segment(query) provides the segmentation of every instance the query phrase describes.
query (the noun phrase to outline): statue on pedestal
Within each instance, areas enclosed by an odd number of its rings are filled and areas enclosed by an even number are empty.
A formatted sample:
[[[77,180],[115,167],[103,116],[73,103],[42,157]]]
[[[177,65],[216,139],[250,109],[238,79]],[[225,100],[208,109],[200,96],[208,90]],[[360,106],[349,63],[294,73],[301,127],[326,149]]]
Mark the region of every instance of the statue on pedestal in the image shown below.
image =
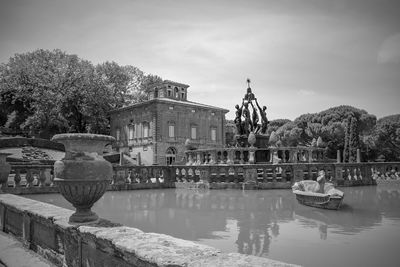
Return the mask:
[[[268,124],[268,120],[266,114],[266,105],[261,108],[250,86],[250,79],[247,79],[248,86],[247,91],[242,100],[242,106],[237,105],[235,106],[236,110],[236,116],[234,122],[236,126],[237,132],[236,138],[237,146],[247,146],[247,139],[250,133],[253,133],[258,136],[259,141],[257,141],[257,144],[264,146],[267,142],[262,141],[260,144],[261,139],[268,139],[265,135],[267,131]],[[255,106],[252,101],[255,101],[257,108]],[[251,112],[249,108],[250,104],[252,108]],[[261,117],[261,125],[259,123]]]

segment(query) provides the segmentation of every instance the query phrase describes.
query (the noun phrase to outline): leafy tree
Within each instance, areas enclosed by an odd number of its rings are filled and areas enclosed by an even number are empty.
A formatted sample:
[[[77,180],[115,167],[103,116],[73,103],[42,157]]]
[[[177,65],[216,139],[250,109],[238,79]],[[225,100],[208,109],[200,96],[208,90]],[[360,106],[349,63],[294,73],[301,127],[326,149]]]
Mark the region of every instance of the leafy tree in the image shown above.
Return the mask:
[[[277,119],[269,122],[266,134],[269,135],[270,135],[280,127],[289,122],[291,121],[287,119]]]
[[[373,143],[372,147],[376,154],[383,155],[386,161],[396,161],[400,160],[400,114],[380,118],[377,122],[372,135]]]
[[[310,146],[314,138],[318,140],[318,136],[327,141],[325,144],[328,149],[328,156],[334,158],[337,150],[343,150],[347,153],[345,148],[346,122],[348,120],[355,117],[359,131],[362,136],[370,134],[376,122],[376,117],[363,110],[348,106],[337,106],[318,113],[308,114],[304,114],[295,119],[292,123],[281,126],[275,130],[284,145],[293,145]],[[347,161],[349,156],[345,157]]]
[[[344,143],[343,152],[343,162],[348,162],[350,157],[350,131],[351,133],[350,126],[350,121],[348,120],[346,120],[345,123],[346,124],[345,129]]]
[[[91,62],[81,59],[75,55],[70,55],[57,49],[52,51],[40,49],[35,51],[23,54],[17,54],[6,63],[0,65],[0,122],[3,126],[6,122],[8,127],[20,128],[37,134],[46,138],[54,134],[62,132],[82,132],[109,133],[109,125],[108,112],[113,109],[121,107],[144,100],[146,84],[149,80],[162,79],[157,76],[146,75],[140,70],[132,66],[120,66],[114,62],[107,62],[94,66]]]

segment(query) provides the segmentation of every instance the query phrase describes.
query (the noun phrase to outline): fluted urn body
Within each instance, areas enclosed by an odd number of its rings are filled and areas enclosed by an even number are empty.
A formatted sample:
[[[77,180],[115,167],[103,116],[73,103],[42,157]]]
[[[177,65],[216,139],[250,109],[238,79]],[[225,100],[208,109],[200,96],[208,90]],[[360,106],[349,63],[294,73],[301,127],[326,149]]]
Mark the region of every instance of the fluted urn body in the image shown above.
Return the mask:
[[[0,193],[1,191],[1,187],[3,187],[7,185],[8,177],[11,170],[11,166],[10,164],[6,162],[6,157],[10,155],[12,155],[8,153],[0,153]]]
[[[104,147],[115,139],[113,137],[104,135],[75,133],[73,134],[61,134],[53,136],[52,141],[63,143],[65,147],[65,157],[61,160],[54,163],[54,182],[58,187],[61,194],[76,208],[76,212],[69,219],[70,222],[79,223],[89,222],[97,220],[98,216],[91,209],[94,203],[99,200],[106,190],[112,178],[112,165],[102,157]]]

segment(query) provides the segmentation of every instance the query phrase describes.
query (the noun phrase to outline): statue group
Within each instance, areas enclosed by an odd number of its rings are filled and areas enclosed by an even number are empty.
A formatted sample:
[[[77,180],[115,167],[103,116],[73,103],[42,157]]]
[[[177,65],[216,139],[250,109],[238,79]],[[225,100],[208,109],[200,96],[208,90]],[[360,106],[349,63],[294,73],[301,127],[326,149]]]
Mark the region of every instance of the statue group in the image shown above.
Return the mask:
[[[236,116],[234,122],[236,126],[237,131],[237,135],[242,136],[248,136],[252,131],[254,134],[258,134],[265,135],[267,130],[268,124],[268,120],[266,114],[266,105],[261,108],[257,100],[251,90],[250,85],[250,81],[251,80],[247,79],[248,85],[247,92],[242,100],[242,106],[236,105]],[[258,112],[253,103],[253,100],[258,108]],[[252,109],[252,113],[250,110],[250,105]],[[259,123],[261,117],[261,125]]]

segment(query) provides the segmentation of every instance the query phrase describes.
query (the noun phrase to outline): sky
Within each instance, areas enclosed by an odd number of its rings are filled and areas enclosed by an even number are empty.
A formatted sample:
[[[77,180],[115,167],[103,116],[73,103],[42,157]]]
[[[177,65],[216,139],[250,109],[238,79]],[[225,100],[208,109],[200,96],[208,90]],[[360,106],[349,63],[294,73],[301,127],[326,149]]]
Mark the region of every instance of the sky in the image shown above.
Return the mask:
[[[0,0],[0,63],[6,63],[14,54],[29,52],[39,49],[60,49],[70,54],[75,54],[96,64],[108,61],[114,61],[121,65],[136,66],[146,73],[189,85],[188,100],[229,109],[227,119],[234,119],[234,106],[241,103],[247,87],[246,79],[250,77],[252,90],[261,105],[266,105],[269,120],[284,118],[292,120],[304,113],[314,113],[339,105],[350,105],[380,117],[400,113],[400,0],[392,0],[205,0],[116,0],[112,1],[100,0],[87,1],[83,0]]]

